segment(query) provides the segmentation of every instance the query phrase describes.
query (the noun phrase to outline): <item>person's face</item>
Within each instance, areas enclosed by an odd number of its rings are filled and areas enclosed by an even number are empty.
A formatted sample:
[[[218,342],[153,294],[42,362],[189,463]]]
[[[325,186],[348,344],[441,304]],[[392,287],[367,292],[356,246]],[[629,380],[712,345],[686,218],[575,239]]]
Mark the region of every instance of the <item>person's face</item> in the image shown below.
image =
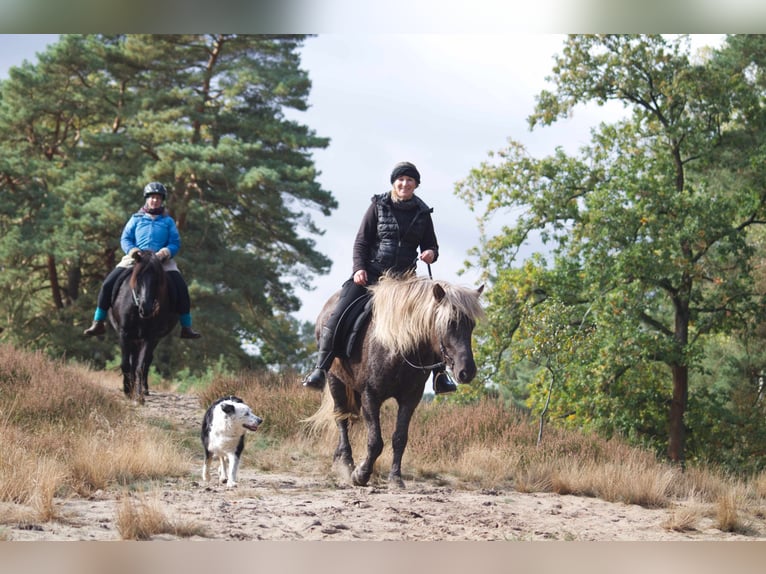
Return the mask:
[[[396,199],[400,201],[405,201],[411,199],[417,186],[415,179],[409,176],[403,175],[393,181],[393,193]]]
[[[148,208],[152,209],[157,208],[161,206],[163,201],[162,195],[158,194],[150,194],[146,199],[146,204]]]

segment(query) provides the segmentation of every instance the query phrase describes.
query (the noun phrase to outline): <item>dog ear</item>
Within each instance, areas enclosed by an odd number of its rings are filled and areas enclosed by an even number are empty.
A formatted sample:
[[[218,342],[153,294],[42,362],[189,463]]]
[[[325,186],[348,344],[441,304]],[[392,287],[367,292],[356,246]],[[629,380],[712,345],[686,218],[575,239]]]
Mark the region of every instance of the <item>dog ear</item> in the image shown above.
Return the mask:
[[[221,406],[222,410],[226,413],[230,415],[234,413],[235,411],[235,406],[229,403],[223,403]]]

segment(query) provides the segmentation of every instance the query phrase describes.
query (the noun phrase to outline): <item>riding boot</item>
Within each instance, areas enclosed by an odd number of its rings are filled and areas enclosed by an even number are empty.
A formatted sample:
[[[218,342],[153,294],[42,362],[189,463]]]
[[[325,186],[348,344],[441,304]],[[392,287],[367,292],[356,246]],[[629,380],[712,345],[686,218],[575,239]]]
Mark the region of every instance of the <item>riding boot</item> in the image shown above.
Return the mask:
[[[435,395],[453,392],[458,389],[457,385],[445,370],[433,371],[433,386]]]
[[[326,380],[326,371],[329,367],[334,359],[334,355],[332,351],[334,336],[334,330],[325,326],[322,330],[320,338],[317,362],[315,369],[303,380],[303,386],[320,391],[323,390]]]
[[[84,335],[89,336],[93,336],[102,335],[106,333],[105,320],[94,320],[92,324],[89,328],[84,331]]]
[[[189,326],[184,326],[181,330],[180,338],[187,339],[196,339],[201,337],[201,334],[195,331]]]

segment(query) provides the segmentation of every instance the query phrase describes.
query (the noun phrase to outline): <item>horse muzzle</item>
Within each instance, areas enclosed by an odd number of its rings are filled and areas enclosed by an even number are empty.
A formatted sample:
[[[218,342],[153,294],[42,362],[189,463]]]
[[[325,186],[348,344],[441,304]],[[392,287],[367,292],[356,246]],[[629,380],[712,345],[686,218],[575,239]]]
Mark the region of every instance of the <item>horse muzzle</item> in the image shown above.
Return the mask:
[[[477,368],[473,358],[465,363],[462,367],[456,370],[453,369],[453,373],[457,376],[458,380],[461,384],[466,384],[471,382],[475,377],[477,372]]]
[[[160,308],[159,302],[155,299],[150,306],[147,302],[142,302],[138,307],[139,316],[144,319],[153,317],[159,314]]]

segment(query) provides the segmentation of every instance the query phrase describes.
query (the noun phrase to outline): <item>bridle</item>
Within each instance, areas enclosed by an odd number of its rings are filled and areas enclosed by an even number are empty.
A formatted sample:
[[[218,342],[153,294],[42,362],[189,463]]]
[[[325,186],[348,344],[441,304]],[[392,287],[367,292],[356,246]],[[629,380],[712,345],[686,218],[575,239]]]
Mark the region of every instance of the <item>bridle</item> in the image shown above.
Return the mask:
[[[134,304],[139,310],[139,314],[143,319],[144,317],[141,312],[142,307],[136,289],[133,285],[131,280],[130,290],[131,288],[131,293]],[[155,297],[154,302],[152,308],[152,312],[148,317],[153,317],[159,312],[160,304],[158,297]]]
[[[426,365],[417,365],[411,362],[404,356],[404,360],[410,367],[424,371],[424,372],[443,368],[449,366],[451,369],[454,364],[454,361],[447,352],[442,341],[440,339],[440,350],[443,360],[437,363]]]
[[[421,370],[425,372],[444,368],[448,366],[451,368],[454,366],[454,361],[447,352],[441,336],[439,342],[441,356],[443,360],[437,363],[426,365],[418,365],[414,364],[404,357],[404,360],[410,367]],[[427,264],[429,278],[433,280],[430,264]]]

